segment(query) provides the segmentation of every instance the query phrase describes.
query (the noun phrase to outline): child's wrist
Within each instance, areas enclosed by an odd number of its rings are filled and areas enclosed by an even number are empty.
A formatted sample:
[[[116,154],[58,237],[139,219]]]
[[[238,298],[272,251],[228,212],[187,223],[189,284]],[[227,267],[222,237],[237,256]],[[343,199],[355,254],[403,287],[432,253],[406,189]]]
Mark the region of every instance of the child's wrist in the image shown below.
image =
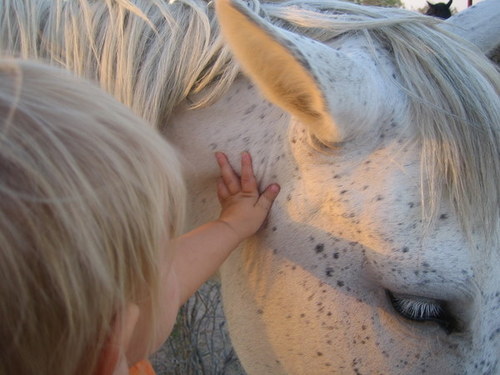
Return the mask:
[[[231,237],[235,240],[236,244],[236,245],[243,241],[244,239],[238,232],[230,223],[223,219],[219,218],[213,222],[216,223],[226,228],[226,232],[230,233]]]

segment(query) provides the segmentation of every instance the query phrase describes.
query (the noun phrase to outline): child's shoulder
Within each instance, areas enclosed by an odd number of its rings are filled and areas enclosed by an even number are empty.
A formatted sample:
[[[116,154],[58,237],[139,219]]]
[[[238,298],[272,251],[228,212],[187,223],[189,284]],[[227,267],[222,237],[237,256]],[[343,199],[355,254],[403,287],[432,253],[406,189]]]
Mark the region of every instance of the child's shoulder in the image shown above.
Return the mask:
[[[149,361],[145,360],[139,362],[129,369],[129,375],[155,375],[155,372]]]

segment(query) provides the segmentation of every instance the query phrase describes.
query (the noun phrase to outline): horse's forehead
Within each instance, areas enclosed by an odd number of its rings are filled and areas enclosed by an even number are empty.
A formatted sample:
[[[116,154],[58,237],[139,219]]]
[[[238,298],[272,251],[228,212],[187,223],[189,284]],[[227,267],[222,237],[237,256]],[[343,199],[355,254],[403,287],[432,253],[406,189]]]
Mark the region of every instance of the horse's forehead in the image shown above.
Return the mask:
[[[353,264],[358,264],[362,255],[362,264],[370,268],[373,273],[384,279],[387,284],[406,285],[408,290],[422,282],[424,276],[420,272],[425,269],[425,278],[432,290],[437,284],[447,282],[450,287],[454,287],[459,283],[466,283],[472,274],[472,255],[450,204],[442,202],[434,225],[430,228],[424,227],[420,185],[420,155],[417,143],[408,143],[399,138],[383,140],[377,149],[353,150],[345,153],[345,157],[321,155],[306,150],[298,138],[291,141],[297,167],[292,176],[288,176],[285,210],[281,211],[282,219],[295,224],[301,222],[304,226],[293,229],[293,237],[286,233],[290,226],[284,226],[283,241],[293,242],[293,246],[303,248],[301,263],[316,262],[307,249],[312,249],[310,237],[314,237],[315,246],[320,246],[323,254],[330,256],[341,251],[351,258]]]

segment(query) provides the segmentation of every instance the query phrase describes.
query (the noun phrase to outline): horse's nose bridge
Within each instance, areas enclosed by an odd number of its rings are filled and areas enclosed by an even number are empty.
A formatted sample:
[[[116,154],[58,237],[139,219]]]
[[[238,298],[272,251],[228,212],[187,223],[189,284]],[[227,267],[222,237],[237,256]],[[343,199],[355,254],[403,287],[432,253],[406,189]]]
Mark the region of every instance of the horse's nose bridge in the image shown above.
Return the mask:
[[[496,281],[496,288],[487,292],[483,292],[481,298],[478,302],[477,311],[469,328],[472,336],[471,348],[463,350],[470,359],[469,362],[470,369],[473,373],[482,374],[492,374],[490,375],[500,374],[500,311],[500,285]]]

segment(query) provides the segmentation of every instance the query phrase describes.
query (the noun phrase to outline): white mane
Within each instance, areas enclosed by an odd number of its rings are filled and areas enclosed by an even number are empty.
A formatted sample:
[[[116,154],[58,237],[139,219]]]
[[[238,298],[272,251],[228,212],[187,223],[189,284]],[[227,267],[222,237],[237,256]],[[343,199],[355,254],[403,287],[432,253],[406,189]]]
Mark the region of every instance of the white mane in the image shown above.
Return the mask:
[[[192,104],[193,108],[210,103],[218,93],[224,92],[233,81],[239,70],[231,61],[229,50],[223,47],[223,42],[217,31],[218,26],[212,16],[212,12],[203,1],[191,0],[170,3],[159,0],[74,1],[32,0],[23,1],[7,0],[0,7],[0,31],[3,37],[0,41],[0,50],[31,58],[39,58],[64,67],[80,75],[97,81],[102,87],[151,123],[161,127],[174,107],[191,94],[196,94],[210,86],[209,90]]]
[[[469,235],[478,227],[488,239],[498,228],[500,197],[497,185],[500,181],[500,78],[497,70],[468,43],[440,31],[436,20],[398,9],[362,7],[350,3],[329,1],[293,1],[275,4],[260,4],[255,0],[249,0],[249,6],[274,23],[293,31],[323,41],[351,33],[362,33],[375,42],[380,43],[393,53],[398,76],[386,78],[398,80],[410,98],[409,123],[418,128],[419,140],[422,144],[423,190],[430,194],[425,200],[429,216],[435,214],[441,194],[448,194]],[[187,99],[193,108],[208,105],[222,95],[233,82],[239,70],[219,34],[211,3],[195,0],[163,1],[159,0],[73,1],[36,0],[29,1],[5,0],[0,7],[0,49],[26,57],[41,58],[74,71],[78,74],[92,79],[155,126],[164,125],[175,106]]]

